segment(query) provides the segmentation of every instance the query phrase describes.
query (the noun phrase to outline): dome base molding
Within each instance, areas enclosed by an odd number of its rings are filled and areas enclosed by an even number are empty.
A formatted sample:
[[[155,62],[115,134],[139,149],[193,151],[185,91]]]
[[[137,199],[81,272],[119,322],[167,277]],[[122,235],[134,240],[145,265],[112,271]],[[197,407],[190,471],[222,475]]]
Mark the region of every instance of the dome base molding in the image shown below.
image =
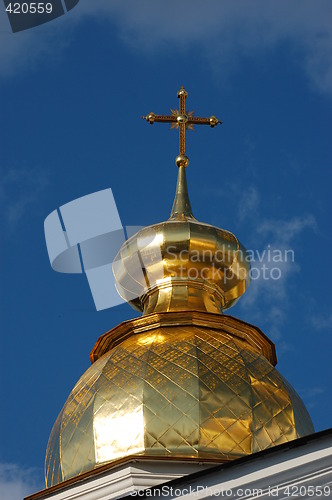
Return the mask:
[[[272,341],[257,327],[231,316],[204,312],[192,311],[174,311],[168,312],[152,313],[144,316],[123,322],[99,337],[90,355],[91,364],[93,363],[107,352],[125,340],[136,334],[163,327],[196,326],[205,328],[216,329],[233,337],[247,343],[249,347],[258,353],[263,355],[274,367],[277,363],[277,360],[275,347]]]

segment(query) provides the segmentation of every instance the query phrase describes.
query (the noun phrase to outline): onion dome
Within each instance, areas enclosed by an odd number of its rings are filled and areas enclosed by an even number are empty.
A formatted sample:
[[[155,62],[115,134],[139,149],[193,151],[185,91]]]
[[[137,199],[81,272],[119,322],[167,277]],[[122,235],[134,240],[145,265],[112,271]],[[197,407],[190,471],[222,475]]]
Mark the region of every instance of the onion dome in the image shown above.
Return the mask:
[[[135,308],[146,314],[156,311],[197,310],[218,313],[234,305],[247,288],[250,281],[249,274],[250,268],[249,257],[244,248],[233,233],[198,221],[193,217],[187,186],[185,167],[180,165],[178,175],[176,193],[171,215],[168,221],[143,228],[123,245],[113,264],[113,269],[117,282],[118,293]]]

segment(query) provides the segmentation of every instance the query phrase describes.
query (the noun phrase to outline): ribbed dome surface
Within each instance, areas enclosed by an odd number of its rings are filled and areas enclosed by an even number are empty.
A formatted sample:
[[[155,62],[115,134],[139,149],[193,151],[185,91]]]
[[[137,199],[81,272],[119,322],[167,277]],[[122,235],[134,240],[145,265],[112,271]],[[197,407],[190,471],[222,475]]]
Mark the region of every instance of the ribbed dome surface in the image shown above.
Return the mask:
[[[249,286],[249,277],[250,263],[245,249],[231,232],[197,221],[193,218],[180,220],[170,220],[143,228],[123,244],[113,264],[113,270],[120,295],[134,307],[146,314],[156,311],[185,310],[203,310],[216,313],[232,307]]]
[[[46,481],[48,487],[102,464],[134,455],[154,457],[214,458],[222,461],[244,456],[313,432],[312,422],[300,398],[268,360],[241,340],[217,329],[193,326],[161,327],[128,338],[98,359],[82,376],[70,394],[53,428],[48,445],[46,459]]]

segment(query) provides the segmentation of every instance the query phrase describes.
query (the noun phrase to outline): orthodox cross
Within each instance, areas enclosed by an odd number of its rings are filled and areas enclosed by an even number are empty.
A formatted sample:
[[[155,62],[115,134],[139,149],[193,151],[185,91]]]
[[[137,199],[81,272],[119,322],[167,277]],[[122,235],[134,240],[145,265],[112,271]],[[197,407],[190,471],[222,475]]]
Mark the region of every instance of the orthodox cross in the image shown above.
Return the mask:
[[[186,113],[185,106],[185,99],[187,98],[188,94],[183,87],[178,91],[177,96],[180,100],[179,110],[175,110],[171,109],[171,115],[157,115],[151,111],[148,115],[141,117],[151,124],[158,122],[171,123],[171,128],[179,129],[180,133],[180,154],[176,159],[176,163],[179,167],[182,166],[186,167],[189,163],[189,159],[185,154],[185,130],[193,130],[193,125],[209,125],[213,128],[217,125],[223,123],[214,116],[207,118],[194,116],[192,111]]]

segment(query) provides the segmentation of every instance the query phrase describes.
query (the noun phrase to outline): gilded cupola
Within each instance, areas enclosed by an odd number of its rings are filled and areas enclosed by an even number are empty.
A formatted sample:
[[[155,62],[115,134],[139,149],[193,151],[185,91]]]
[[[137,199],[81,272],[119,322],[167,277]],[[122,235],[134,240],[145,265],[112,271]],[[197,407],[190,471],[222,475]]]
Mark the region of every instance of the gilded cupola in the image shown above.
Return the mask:
[[[123,245],[113,264],[113,270],[116,278],[118,290],[121,296],[144,314],[169,311],[192,310],[218,313],[232,306],[245,291],[249,284],[249,259],[244,248],[233,233],[198,221],[193,216],[188,194],[185,167],[180,165],[175,198],[171,216],[167,221],[143,228]]]
[[[186,181],[186,169],[189,161],[185,154],[185,131],[196,124],[215,126],[219,123],[216,117],[199,118],[185,111],[186,92],[182,87],[178,93],[181,108],[166,116],[150,113],[145,118],[149,123],[168,122],[180,131],[180,153],[176,160],[178,175],[175,199],[170,217],[167,221],[144,228],[124,243],[112,265],[119,293],[135,308],[143,312],[141,317],[121,323],[98,339],[90,355],[91,365],[75,385],[55,423],[48,443],[45,466],[46,484],[50,486],[108,463],[115,463],[133,457],[143,457],[153,460],[174,460],[224,463],[314,432],[311,420],[299,396],[275,368],[276,356],[274,345],[259,328],[222,313],[233,305],[245,291],[249,284],[250,269],[246,251],[233,233],[198,221],[193,217]]]

